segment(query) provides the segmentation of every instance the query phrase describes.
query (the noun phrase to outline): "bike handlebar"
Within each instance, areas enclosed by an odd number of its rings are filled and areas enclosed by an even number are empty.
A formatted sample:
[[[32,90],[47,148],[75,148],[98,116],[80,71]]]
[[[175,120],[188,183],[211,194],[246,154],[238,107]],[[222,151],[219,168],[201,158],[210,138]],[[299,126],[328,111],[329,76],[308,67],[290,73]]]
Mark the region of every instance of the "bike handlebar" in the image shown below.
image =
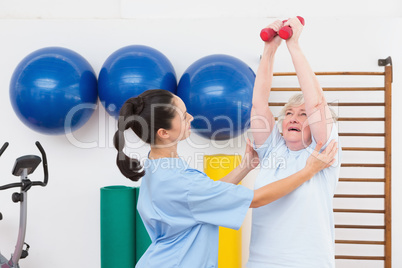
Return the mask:
[[[10,144],[7,142],[6,141],[0,150],[0,156],[1,156],[8,146]]]
[[[39,141],[34,142],[41,153],[42,157],[42,162],[44,174],[44,178],[43,182],[39,181],[34,181],[32,185],[34,186],[37,185],[44,187],[47,185],[48,181],[48,169],[46,153],[45,152]]]
[[[47,159],[46,154],[42,146],[39,141],[36,141],[35,144],[39,150],[42,156],[42,163],[43,167],[44,177],[43,181],[34,181],[32,182],[32,186],[40,186],[44,187],[47,185],[48,181],[48,170]],[[13,183],[2,186],[0,186],[0,190],[3,190],[16,187],[22,187],[23,183],[21,182],[19,183]],[[6,142],[5,142],[3,146],[1,147],[0,152],[0,157],[4,152],[10,143]]]

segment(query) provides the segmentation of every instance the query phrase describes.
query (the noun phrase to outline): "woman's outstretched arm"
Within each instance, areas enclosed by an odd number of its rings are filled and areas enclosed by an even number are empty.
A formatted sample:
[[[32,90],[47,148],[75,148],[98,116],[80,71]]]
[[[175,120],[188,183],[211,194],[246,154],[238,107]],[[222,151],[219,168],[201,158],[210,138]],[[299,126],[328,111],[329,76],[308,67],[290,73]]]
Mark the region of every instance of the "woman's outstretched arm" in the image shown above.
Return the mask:
[[[329,138],[332,128],[333,119],[322,89],[315,74],[312,69],[300,47],[299,42],[299,38],[303,28],[303,26],[298,18],[291,18],[283,25],[288,25],[292,28],[293,34],[291,38],[286,41],[287,46],[290,53],[300,86],[304,96],[305,103],[305,107],[311,132],[317,142],[321,141],[324,145]]]
[[[294,174],[290,176],[264,186],[254,191],[254,196],[249,208],[256,208],[270,203],[288,194],[313,177],[317,173],[323,169],[329,167],[335,162],[334,158],[338,150],[336,140],[332,140],[331,142],[321,154],[319,152],[323,145],[323,143],[319,142],[316,147],[314,151],[307,160],[306,166],[301,170]]]
[[[253,92],[251,116],[251,129],[255,144],[257,148],[261,146],[264,143],[271,133],[275,123],[274,117],[269,107],[268,102],[272,84],[273,76],[273,66],[275,53],[281,42],[281,38],[277,35],[273,40],[264,44],[264,49],[256,75]],[[278,20],[268,26],[278,32],[283,25],[282,21]]]

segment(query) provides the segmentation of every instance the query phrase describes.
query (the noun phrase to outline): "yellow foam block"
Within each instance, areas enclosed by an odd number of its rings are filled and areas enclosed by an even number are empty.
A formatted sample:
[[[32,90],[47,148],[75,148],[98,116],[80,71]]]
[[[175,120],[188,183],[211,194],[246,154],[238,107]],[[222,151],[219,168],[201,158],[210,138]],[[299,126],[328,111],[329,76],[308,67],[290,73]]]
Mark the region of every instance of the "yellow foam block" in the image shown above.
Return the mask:
[[[240,268],[242,263],[241,240],[241,229],[237,230],[230,229],[228,228],[220,227],[219,234],[219,251],[218,268]],[[204,171],[210,178],[214,180],[218,180],[225,176],[241,163],[241,155],[221,155],[208,155],[204,156]]]

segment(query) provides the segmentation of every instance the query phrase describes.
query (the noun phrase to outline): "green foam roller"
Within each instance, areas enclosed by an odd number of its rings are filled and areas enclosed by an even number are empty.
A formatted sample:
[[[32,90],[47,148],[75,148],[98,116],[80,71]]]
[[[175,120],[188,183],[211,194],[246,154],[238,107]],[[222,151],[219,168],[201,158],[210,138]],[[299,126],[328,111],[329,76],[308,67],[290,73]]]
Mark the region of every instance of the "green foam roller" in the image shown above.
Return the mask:
[[[136,211],[136,258],[136,262],[139,262],[138,261],[145,252],[151,243],[151,240],[137,210]],[[138,188],[135,188],[136,194],[136,201],[138,201],[139,194],[140,188],[136,187]]]
[[[136,260],[135,251],[135,234],[136,194],[135,188],[123,186],[109,186],[101,188],[100,193],[101,202],[100,207],[100,215],[101,221],[100,225],[101,233],[101,268],[114,268],[118,267],[125,268],[131,268],[135,267]]]

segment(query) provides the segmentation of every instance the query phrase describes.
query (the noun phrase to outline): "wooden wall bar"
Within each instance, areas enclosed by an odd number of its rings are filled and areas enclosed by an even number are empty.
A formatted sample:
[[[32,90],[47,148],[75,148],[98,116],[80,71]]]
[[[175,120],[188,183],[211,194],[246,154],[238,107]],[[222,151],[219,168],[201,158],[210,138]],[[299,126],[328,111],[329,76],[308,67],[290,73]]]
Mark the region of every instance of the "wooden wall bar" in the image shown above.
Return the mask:
[[[365,193],[345,193],[337,192],[334,197],[334,200],[350,199],[355,200],[383,200],[384,206],[382,209],[375,208],[371,209],[364,209],[349,207],[334,208],[335,216],[338,213],[345,215],[355,214],[360,215],[384,215],[384,224],[365,222],[362,224],[335,224],[336,230],[363,230],[384,231],[384,240],[360,239],[336,239],[336,245],[367,246],[381,246],[385,249],[382,256],[373,256],[369,254],[353,255],[337,254],[334,259],[356,262],[347,267],[363,267],[366,265],[357,263],[359,261],[383,261],[385,268],[391,268],[391,133],[392,71],[392,66],[385,66],[385,72],[316,72],[316,75],[323,76],[384,76],[384,86],[348,87],[323,87],[324,92],[361,92],[384,92],[384,100],[378,102],[350,101],[340,100],[336,103],[328,103],[334,107],[384,107],[384,114],[378,117],[357,117],[352,114],[338,118],[338,122],[383,122],[384,126],[384,131],[377,133],[376,131],[370,132],[363,132],[357,127],[351,132],[346,132],[340,131],[339,136],[347,138],[354,137],[365,139],[380,138],[384,139],[384,144],[375,147],[365,146],[346,146],[342,148],[343,152],[354,152],[366,154],[366,152],[381,153],[384,155],[382,160],[374,163],[356,163],[346,162],[341,164],[341,171],[345,168],[361,168],[365,169],[378,168],[382,169],[384,173],[383,177],[375,178],[347,176],[341,176],[339,183],[364,183],[379,183],[385,186],[383,192],[379,194]],[[272,92],[283,92],[300,91],[299,87],[273,87]],[[285,105],[284,101],[278,102],[269,102],[270,107],[281,107]],[[295,76],[295,73],[289,72],[287,73],[274,73],[274,76]]]

